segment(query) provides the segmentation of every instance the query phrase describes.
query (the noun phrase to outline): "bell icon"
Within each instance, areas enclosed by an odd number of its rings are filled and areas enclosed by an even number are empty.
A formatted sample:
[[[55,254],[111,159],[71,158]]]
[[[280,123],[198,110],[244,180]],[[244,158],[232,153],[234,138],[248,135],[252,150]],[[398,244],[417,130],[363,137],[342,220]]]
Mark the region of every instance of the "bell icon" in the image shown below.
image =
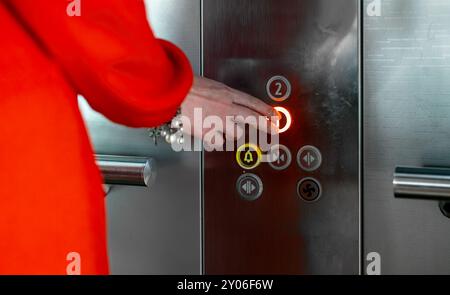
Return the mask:
[[[250,163],[254,162],[253,157],[253,155],[250,150],[246,152],[245,155],[244,160],[246,163]]]

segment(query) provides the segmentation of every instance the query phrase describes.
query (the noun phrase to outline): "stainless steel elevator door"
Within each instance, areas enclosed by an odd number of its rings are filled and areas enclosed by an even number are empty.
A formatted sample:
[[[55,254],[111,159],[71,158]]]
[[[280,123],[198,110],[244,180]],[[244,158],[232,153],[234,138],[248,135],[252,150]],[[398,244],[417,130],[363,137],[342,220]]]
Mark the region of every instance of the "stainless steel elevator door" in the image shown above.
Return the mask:
[[[109,252],[111,270],[113,274],[201,274],[201,201],[200,172],[201,153],[191,152],[175,153],[168,145],[161,141],[158,146],[154,145],[146,129],[132,129],[112,123],[91,109],[82,98],[80,104],[96,153],[112,155],[141,156],[154,158],[157,164],[156,182],[150,189],[121,186],[113,186],[107,197]],[[157,36],[171,41],[180,46],[189,58],[195,72],[200,74],[200,0],[152,0],[146,1],[149,19]]]
[[[428,201],[401,199],[394,199],[392,179],[395,166],[407,166],[420,167],[435,166],[450,167],[450,1],[446,0],[363,0],[364,22],[363,28],[364,38],[364,121],[364,256],[371,252],[378,252],[381,257],[381,274],[450,274],[450,220],[442,215],[436,201]]]

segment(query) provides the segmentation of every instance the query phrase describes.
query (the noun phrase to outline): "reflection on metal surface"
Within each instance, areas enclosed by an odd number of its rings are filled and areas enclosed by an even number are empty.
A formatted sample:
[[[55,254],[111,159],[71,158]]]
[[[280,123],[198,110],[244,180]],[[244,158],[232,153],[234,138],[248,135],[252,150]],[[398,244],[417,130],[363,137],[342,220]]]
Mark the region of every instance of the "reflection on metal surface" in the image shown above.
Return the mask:
[[[101,155],[96,155],[96,162],[103,176],[104,184],[126,185],[151,187],[155,180],[156,174],[156,169],[154,159],[149,158],[124,157]]]
[[[204,72],[206,77],[218,80],[261,99],[272,106],[280,106],[290,111],[294,124],[280,136],[280,143],[292,151],[298,151],[302,146],[313,145],[319,147],[323,158],[321,168],[311,172],[302,171],[297,165],[291,165],[283,170],[275,170],[266,162],[251,171],[258,175],[264,185],[264,195],[255,202],[242,202],[235,188],[236,179],[242,174],[242,169],[234,163],[233,153],[205,153],[204,169],[205,235],[205,272],[211,274],[356,274],[359,270],[358,119],[359,112],[358,85],[358,0],[208,0],[204,2]],[[298,181],[306,177],[313,177],[320,181],[323,191],[322,197],[316,203],[306,203],[297,196]],[[273,76],[283,76],[290,84],[289,98],[281,102],[275,101],[286,96],[288,87],[280,80],[267,86]]]

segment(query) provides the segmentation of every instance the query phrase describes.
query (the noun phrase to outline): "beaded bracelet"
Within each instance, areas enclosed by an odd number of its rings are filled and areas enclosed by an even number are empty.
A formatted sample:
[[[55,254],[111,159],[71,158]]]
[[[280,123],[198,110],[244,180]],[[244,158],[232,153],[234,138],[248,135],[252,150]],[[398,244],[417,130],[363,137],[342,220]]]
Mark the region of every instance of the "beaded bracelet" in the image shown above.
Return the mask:
[[[181,109],[178,110],[175,116],[171,121],[164,124],[160,126],[151,128],[148,129],[149,135],[153,140],[156,146],[159,138],[163,138],[169,144],[175,144],[173,143],[183,144],[184,140],[183,129],[183,125],[181,117]]]

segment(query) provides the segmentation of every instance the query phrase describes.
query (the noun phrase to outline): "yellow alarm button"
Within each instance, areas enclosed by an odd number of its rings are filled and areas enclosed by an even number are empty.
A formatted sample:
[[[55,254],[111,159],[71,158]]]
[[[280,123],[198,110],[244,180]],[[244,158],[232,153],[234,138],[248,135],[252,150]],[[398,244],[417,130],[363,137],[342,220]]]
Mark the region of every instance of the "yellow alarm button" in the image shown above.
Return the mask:
[[[262,154],[260,149],[257,145],[249,143],[248,143],[241,146],[237,149],[236,156],[236,160],[240,167],[244,168],[242,169],[250,170],[254,169],[260,165],[262,158]]]

